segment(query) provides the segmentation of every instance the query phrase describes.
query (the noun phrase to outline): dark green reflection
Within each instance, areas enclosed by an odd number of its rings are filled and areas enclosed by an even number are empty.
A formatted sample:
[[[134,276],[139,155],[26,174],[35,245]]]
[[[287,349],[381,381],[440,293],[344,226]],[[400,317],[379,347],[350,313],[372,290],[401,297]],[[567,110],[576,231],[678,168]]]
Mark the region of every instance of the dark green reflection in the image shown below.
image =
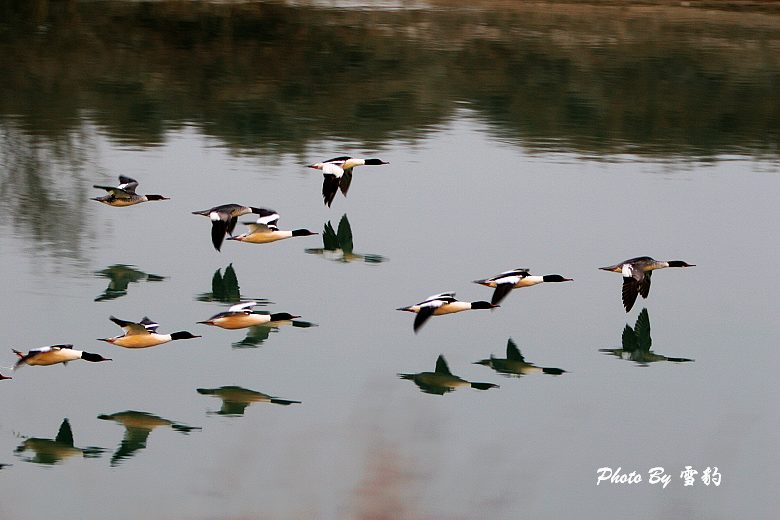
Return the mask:
[[[269,338],[271,333],[279,333],[280,327],[289,326],[300,328],[308,328],[318,326],[314,323],[300,320],[291,320],[277,321],[265,324],[249,327],[245,336],[242,340],[232,343],[232,348],[254,348],[262,346]]]
[[[371,12],[275,2],[16,2],[0,1],[0,90],[0,119],[13,117],[25,132],[54,139],[73,134],[87,120],[120,141],[142,146],[158,146],[170,130],[193,124],[237,150],[302,154],[308,142],[324,140],[351,141],[373,150],[390,139],[418,139],[456,117],[465,105],[500,135],[534,150],[572,151],[595,157],[607,152],[681,158],[725,154],[777,156],[780,142],[780,62],[775,58],[780,36],[779,10],[763,6],[765,23],[717,10],[666,5],[663,13],[600,3],[573,10],[564,3],[502,5],[502,9],[447,5],[447,9],[402,9]]]
[[[305,253],[321,255],[324,258],[330,260],[343,263],[358,262],[363,262],[371,264],[375,264],[387,261],[387,258],[376,254],[361,254],[353,252],[353,237],[350,223],[346,214],[341,217],[336,231],[329,220],[325,223],[322,235],[323,241],[323,248],[309,248],[305,249]]]
[[[143,281],[161,281],[166,278],[163,276],[146,273],[135,268],[135,266],[122,264],[115,264],[95,273],[96,275],[109,279],[109,285],[101,295],[95,298],[95,301],[104,301],[116,299],[127,294],[127,290],[130,283],[137,283]]]
[[[79,448],[74,446],[73,433],[69,422],[66,417],[62,422],[55,439],[28,437],[15,449],[15,453],[19,455],[24,461],[47,465],[55,465],[70,457],[79,456],[87,458],[99,457],[105,450],[98,447]],[[27,451],[32,452],[31,456],[23,456]]]
[[[211,292],[202,293],[196,296],[196,301],[208,302],[235,303],[241,301],[246,301],[251,300],[257,302],[257,305],[264,306],[272,302],[266,299],[260,298],[252,298],[241,294],[238,279],[232,264],[229,264],[222,273],[220,269],[216,270],[212,278],[211,285]]]
[[[460,387],[469,387],[481,390],[486,390],[490,388],[497,388],[498,385],[490,383],[470,382],[452,374],[443,355],[439,355],[434,372],[427,372],[404,374],[397,374],[401,379],[412,380],[423,392],[433,394],[443,395]]]
[[[260,402],[277,404],[281,405],[300,404],[302,401],[289,400],[273,397],[267,394],[237,386],[221,386],[223,387],[209,389],[205,388],[198,388],[197,392],[203,395],[211,395],[217,397],[222,400],[222,406],[220,410],[215,412],[208,412],[220,415],[237,416],[242,416],[246,408],[251,404]]]
[[[506,350],[506,358],[499,358],[495,357],[491,354],[489,358],[474,363],[487,366],[508,377],[517,376],[517,377],[532,373],[541,373],[553,375],[560,375],[567,372],[559,368],[545,367],[539,367],[525,360],[519,349],[511,338],[509,338]]]
[[[662,361],[681,362],[690,362],[694,361],[693,359],[674,357],[669,357],[651,352],[652,341],[650,333],[650,326],[649,313],[645,307],[640,313],[633,329],[627,324],[622,332],[622,348],[610,349],[599,349],[600,352],[613,355],[621,359],[633,361],[642,366],[648,366],[650,363]]]
[[[135,455],[137,451],[145,448],[149,435],[155,428],[164,427],[169,427],[181,433],[186,434],[194,430],[200,430],[200,427],[193,427],[171,421],[146,412],[136,411],[125,411],[108,415],[104,414],[98,416],[98,419],[113,421],[125,427],[125,434],[119,446],[111,458],[111,465],[116,466],[122,461]]]

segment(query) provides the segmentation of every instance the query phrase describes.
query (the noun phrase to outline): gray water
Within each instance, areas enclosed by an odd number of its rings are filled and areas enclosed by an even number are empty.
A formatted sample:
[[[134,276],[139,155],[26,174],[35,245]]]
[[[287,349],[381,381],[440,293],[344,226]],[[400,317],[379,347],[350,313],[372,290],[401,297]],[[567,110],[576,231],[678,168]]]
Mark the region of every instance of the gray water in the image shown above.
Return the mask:
[[[774,13],[649,6],[632,8],[552,4],[519,7],[498,3],[470,6],[402,4],[374,10],[352,4],[3,3],[0,18],[0,263],[3,269],[3,369],[0,444],[0,518],[226,518],[773,518],[778,505],[776,299],[774,286],[780,162],[780,18]],[[518,266],[575,279],[513,291],[498,309],[433,318],[415,335],[412,315],[394,310],[450,289],[466,300],[489,299],[492,291],[471,282]],[[190,212],[232,202],[276,209],[283,229],[308,228],[322,234],[261,245],[227,242],[215,252],[207,220]],[[686,260],[697,267],[657,272],[650,295],[626,314],[620,300],[621,276],[596,269],[637,255]],[[290,312],[312,326],[230,331],[197,324],[239,300],[254,299],[262,312]],[[95,341],[121,333],[109,315],[132,321],[150,316],[164,333],[187,329],[204,337],[135,351]],[[344,154],[384,159],[390,165],[358,167],[348,194],[323,205],[321,173],[304,165]],[[11,370],[12,352],[63,342],[114,360]],[[439,395],[424,392],[397,374],[432,371],[442,353],[455,375],[499,388],[461,388]],[[138,192],[166,194],[170,200],[114,209],[90,200],[123,174],[139,180]],[[474,362],[505,355],[510,337],[528,362],[566,372],[509,376]],[[645,308],[654,356],[612,355]],[[601,467],[642,474],[639,484],[595,484]],[[352,255],[323,248],[325,226],[352,237]],[[231,385],[250,391],[225,403],[208,391]],[[648,483],[648,470],[661,466],[672,477],[666,488]],[[698,479],[707,467],[719,469],[720,486]],[[686,465],[700,472],[692,487],[679,477]],[[257,392],[299,404],[263,403]]]

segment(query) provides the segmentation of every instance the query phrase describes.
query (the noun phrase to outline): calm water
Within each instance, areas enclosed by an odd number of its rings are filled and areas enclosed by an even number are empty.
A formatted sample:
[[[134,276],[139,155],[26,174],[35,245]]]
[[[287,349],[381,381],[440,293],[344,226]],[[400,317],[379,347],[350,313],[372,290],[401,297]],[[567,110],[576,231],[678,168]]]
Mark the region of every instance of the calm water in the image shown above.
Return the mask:
[[[534,7],[391,4],[368,10],[352,3],[0,3],[0,263],[3,269],[3,373],[0,433],[0,519],[72,518],[227,519],[250,518],[774,518],[778,502],[777,310],[773,280],[780,181],[780,15],[676,8]],[[470,282],[517,266],[573,278],[574,282],[515,290],[499,309],[432,318],[415,336],[412,315],[393,310],[450,289],[466,300],[490,299],[491,290]],[[234,202],[276,209],[283,229],[308,228],[322,234],[263,245],[226,242],[220,254],[210,245],[209,222],[191,211]],[[642,254],[697,263],[696,268],[657,272],[650,296],[626,315],[620,303],[620,277],[595,268]],[[204,337],[132,352],[96,340],[121,333],[109,315],[133,321],[149,315],[164,332],[187,330]],[[257,300],[259,311],[300,314],[300,324],[231,331],[195,324],[246,298]],[[358,168],[347,197],[338,193],[330,209],[322,203],[322,174],[303,165],[345,154],[385,159],[390,165]],[[9,370],[19,350],[66,342],[114,361]],[[162,193],[172,200],[114,209],[88,199],[102,195],[92,184],[114,184],[120,174],[138,179],[140,193]],[[433,371],[442,353],[455,376],[500,387],[427,393],[397,375]],[[561,374],[499,372],[474,362],[506,356],[510,337],[529,364],[566,371]],[[700,472],[717,465],[722,485],[685,487],[679,473],[688,465]],[[641,472],[644,482],[632,485],[595,484],[599,467]],[[647,471],[659,465],[673,478],[665,489],[647,482]]]

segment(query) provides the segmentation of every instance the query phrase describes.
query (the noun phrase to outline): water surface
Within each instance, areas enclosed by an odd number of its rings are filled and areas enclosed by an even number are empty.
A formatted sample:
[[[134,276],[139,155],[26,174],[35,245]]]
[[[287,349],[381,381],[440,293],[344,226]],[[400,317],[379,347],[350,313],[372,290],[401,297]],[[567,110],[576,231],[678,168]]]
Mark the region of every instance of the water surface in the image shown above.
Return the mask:
[[[3,267],[5,368],[16,362],[11,351],[65,342],[114,359],[108,363],[2,369],[3,413],[0,429],[0,479],[6,494],[0,508],[2,518],[160,518],[660,518],[772,518],[777,508],[775,374],[776,296],[761,268],[778,256],[777,235],[780,21],[776,14],[674,7],[535,5],[383,5],[382,9],[315,3],[3,3],[0,25],[0,209],[0,263]],[[498,309],[433,318],[415,335],[411,315],[393,310],[450,289],[466,300],[489,299],[492,291],[471,282],[518,266],[574,278],[573,282],[514,290]],[[322,234],[263,245],[226,241],[220,254],[211,246],[209,221],[190,212],[233,201],[277,210],[282,229],[307,228]],[[641,254],[693,262],[697,267],[657,272],[650,295],[626,315],[620,301],[620,276],[596,268]],[[246,298],[258,301],[261,312],[290,312],[312,326],[230,331],[195,324]],[[135,321],[149,315],[164,333],[186,329],[204,337],[131,352],[95,340],[120,333],[108,316]],[[390,165],[357,168],[349,193],[323,206],[321,174],[304,165],[344,154],[383,158]],[[455,376],[500,387],[426,393],[397,374],[433,371],[441,354]],[[163,193],[172,199],[115,209],[90,200],[123,174],[139,180],[139,193]],[[595,484],[598,467],[643,472],[660,465],[673,475],[669,486]],[[510,338],[527,362],[565,373],[506,374],[476,362],[507,357]],[[679,472],[718,466],[723,485],[684,487]],[[639,336],[646,318],[651,340]]]

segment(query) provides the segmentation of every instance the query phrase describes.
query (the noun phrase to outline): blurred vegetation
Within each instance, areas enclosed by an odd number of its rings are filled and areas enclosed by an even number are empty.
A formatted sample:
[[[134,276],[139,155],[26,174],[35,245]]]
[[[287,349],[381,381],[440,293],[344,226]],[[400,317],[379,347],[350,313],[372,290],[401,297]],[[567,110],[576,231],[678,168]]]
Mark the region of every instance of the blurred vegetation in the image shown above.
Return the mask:
[[[320,8],[307,4],[263,3],[14,1],[0,0],[0,126],[10,121],[25,133],[61,142],[87,121],[115,140],[140,147],[160,144],[168,131],[190,124],[241,153],[303,153],[308,143],[323,139],[346,140],[373,149],[390,138],[416,140],[451,120],[467,107],[499,136],[538,150],[574,151],[582,154],[631,153],[667,157],[742,154],[777,157],[780,137],[780,14],[754,12],[703,11],[666,5],[663,9],[629,8],[619,3],[573,4],[527,4],[443,2],[448,8],[377,10]]]

